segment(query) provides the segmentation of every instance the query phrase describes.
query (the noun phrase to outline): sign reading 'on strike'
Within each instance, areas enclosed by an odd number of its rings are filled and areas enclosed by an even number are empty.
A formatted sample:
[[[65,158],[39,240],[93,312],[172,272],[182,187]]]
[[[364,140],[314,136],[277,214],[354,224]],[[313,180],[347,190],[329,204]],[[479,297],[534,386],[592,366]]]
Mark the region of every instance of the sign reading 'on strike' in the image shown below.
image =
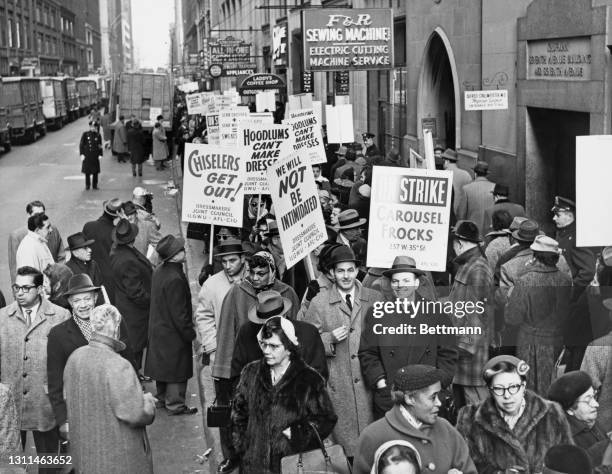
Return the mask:
[[[186,167],[184,177],[184,184],[182,208],[182,220],[186,222],[192,222],[237,227],[241,227],[243,211],[245,160],[249,153],[249,148],[237,146],[225,147],[212,145],[185,143]]]
[[[390,69],[394,66],[393,35],[393,14],[391,9],[308,9],[302,11],[304,62],[304,70],[309,71],[334,71]]]
[[[278,225],[280,237],[287,268],[291,267],[328,239],[318,195],[318,191],[310,165],[310,161],[306,158],[297,153],[292,153],[268,167],[267,177]]]
[[[432,271],[445,271],[446,265],[452,183],[452,172],[447,170],[432,170],[374,166],[373,171],[368,240],[368,251],[367,266],[390,268],[395,256],[409,256],[415,259],[417,268]]]

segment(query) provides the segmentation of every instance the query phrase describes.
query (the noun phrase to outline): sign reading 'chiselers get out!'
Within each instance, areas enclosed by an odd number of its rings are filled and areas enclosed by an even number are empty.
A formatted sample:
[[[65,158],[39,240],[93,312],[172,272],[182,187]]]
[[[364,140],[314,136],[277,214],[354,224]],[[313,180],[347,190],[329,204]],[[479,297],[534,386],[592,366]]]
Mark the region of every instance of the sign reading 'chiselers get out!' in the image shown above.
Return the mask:
[[[394,63],[393,58],[393,14],[391,9],[313,9],[302,11],[304,59],[304,69],[308,71],[369,70],[382,69],[391,69]]]

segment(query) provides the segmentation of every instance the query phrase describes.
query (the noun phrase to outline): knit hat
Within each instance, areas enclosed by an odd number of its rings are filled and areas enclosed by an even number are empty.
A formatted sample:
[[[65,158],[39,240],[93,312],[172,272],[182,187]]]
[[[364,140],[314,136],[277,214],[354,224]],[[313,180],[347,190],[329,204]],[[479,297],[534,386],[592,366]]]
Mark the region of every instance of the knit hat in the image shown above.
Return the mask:
[[[569,409],[581,395],[588,391],[593,385],[592,380],[589,374],[583,371],[571,371],[556,379],[550,386],[548,392],[548,399],[559,403],[565,411]]]
[[[575,445],[563,444],[549,448],[545,456],[543,474],[591,474],[593,469],[589,455],[584,449]]]
[[[414,364],[403,367],[396,372],[393,385],[395,390],[400,390],[404,392],[418,390],[428,387],[438,382],[442,383],[445,376],[441,370],[429,365]]]

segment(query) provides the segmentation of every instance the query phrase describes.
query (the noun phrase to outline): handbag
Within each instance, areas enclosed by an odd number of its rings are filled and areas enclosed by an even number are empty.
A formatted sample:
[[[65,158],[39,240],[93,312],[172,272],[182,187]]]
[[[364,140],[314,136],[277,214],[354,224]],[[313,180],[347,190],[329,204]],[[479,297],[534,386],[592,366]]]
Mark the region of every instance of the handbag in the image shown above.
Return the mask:
[[[207,417],[206,419],[208,427],[221,428],[225,428],[230,424],[231,416],[231,405],[217,405],[216,398],[212,405],[207,408]]]
[[[309,426],[313,429],[320,448],[284,457],[281,460],[281,473],[284,474],[350,474],[352,470],[346,456],[343,447],[336,444],[326,447],[321,438],[314,424],[310,421]]]

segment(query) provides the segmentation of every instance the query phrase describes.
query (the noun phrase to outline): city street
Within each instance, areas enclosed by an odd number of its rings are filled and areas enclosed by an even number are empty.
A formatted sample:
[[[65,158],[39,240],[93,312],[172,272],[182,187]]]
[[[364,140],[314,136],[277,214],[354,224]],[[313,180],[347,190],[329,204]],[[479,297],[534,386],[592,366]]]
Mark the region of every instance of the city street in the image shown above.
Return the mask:
[[[15,146],[10,153],[0,156],[0,174],[3,184],[0,190],[0,199],[3,204],[3,218],[0,224],[0,239],[3,243],[4,251],[0,252],[0,287],[8,302],[12,301],[6,248],[9,232],[26,224],[25,205],[35,199],[43,201],[52,222],[59,229],[65,245],[67,236],[82,230],[84,223],[100,216],[103,201],[115,197],[128,201],[135,186],[142,185],[155,194],[153,202],[155,212],[162,224],[162,234],[180,234],[180,221],[177,215],[177,194],[171,196],[165,190],[172,177],[172,169],[161,172],[155,170],[153,166],[145,162],[142,179],[132,177],[130,164],[118,164],[107,149],[101,164],[99,191],[84,191],[84,177],[80,172],[78,146],[81,134],[87,127],[87,118],[82,118],[58,131],[52,131],[35,143],[25,146]],[[205,459],[197,459],[207,448],[202,428],[202,416],[197,380],[192,377],[187,388],[187,404],[198,407],[199,413],[193,416],[168,417],[164,410],[158,410],[155,421],[147,430],[151,442],[156,473],[209,473],[209,466]],[[201,264],[199,260],[189,266],[194,301],[197,301],[197,275]],[[202,244],[195,242],[196,249],[189,248],[190,263],[192,258],[201,259]],[[28,453],[35,455],[31,435],[28,439]],[[146,386],[148,391],[155,393],[154,383]]]

